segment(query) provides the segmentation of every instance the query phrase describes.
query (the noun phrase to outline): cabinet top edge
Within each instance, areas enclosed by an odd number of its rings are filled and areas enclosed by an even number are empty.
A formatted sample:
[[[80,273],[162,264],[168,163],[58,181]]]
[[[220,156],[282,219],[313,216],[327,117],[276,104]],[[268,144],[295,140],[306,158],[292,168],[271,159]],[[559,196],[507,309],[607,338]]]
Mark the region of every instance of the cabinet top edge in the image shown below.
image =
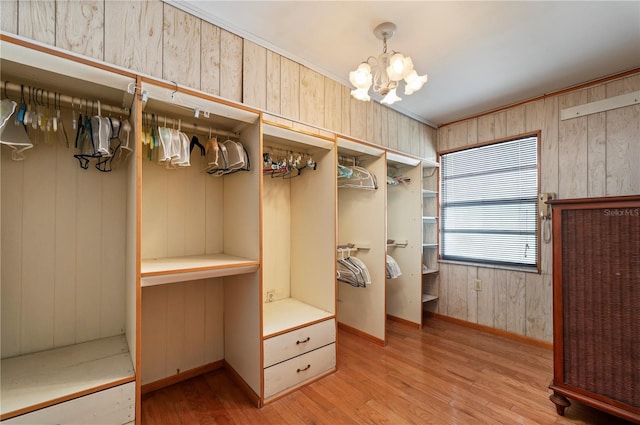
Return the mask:
[[[586,204],[590,204],[629,203],[633,206],[640,201],[640,195],[627,195],[625,196],[611,196],[603,197],[581,198],[555,199],[548,201],[547,203],[553,206],[568,205]]]

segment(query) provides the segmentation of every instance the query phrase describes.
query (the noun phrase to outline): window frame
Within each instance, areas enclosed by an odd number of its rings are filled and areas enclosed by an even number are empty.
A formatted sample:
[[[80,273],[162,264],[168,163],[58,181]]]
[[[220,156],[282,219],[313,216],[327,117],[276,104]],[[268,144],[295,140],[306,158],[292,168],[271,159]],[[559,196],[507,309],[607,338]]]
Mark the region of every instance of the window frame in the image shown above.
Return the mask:
[[[437,156],[438,163],[441,164],[438,175],[438,186],[439,190],[438,203],[438,215],[442,216],[442,202],[443,190],[442,167],[442,156],[451,153],[502,143],[508,142],[531,137],[536,137],[536,152],[537,198],[541,192],[541,130],[537,130],[479,143],[461,146],[454,148],[438,151]],[[442,252],[443,247],[442,240],[442,231],[443,221],[441,216],[438,225],[438,261],[442,263],[456,264],[470,266],[497,269],[518,271],[541,274],[542,270],[541,260],[542,262],[541,229],[542,225],[537,206],[536,209],[536,239],[537,243],[536,262],[536,266],[530,266],[514,264],[513,265],[489,262],[456,260],[452,259],[443,259]]]

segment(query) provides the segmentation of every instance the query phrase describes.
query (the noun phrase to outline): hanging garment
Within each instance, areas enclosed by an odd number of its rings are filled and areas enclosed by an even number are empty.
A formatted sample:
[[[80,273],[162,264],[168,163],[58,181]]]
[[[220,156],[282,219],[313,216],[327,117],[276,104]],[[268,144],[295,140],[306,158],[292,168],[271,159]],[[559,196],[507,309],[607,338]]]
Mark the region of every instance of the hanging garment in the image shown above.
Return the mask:
[[[398,264],[394,258],[389,255],[386,255],[386,278],[388,279],[392,279],[397,278],[402,275],[402,273]]]

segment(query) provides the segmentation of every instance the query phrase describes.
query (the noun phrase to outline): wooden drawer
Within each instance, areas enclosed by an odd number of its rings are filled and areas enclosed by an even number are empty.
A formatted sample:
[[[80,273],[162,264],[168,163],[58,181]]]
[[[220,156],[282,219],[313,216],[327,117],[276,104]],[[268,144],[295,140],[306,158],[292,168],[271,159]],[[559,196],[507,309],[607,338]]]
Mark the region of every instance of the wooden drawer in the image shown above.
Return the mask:
[[[335,327],[335,320],[331,319],[309,326],[264,340],[264,366],[265,368],[326,345],[335,342],[336,338]]]
[[[335,343],[322,347],[284,362],[269,367],[264,370],[264,397],[268,398],[287,389],[303,383],[323,373],[334,369],[336,365],[336,352]]]

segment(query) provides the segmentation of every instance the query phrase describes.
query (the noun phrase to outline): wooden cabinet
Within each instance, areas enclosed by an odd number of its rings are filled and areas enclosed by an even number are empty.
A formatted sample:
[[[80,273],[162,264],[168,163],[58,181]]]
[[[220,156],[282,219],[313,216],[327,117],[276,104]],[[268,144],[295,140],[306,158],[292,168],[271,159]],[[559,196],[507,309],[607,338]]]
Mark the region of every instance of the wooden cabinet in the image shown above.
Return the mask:
[[[385,151],[378,147],[343,137],[338,137],[338,153],[340,165],[346,167],[338,176],[338,256],[340,260],[354,256],[364,263],[370,276],[370,284],[354,286],[348,282],[338,281],[338,321],[343,328],[381,345],[385,345],[386,315],[385,289],[386,217],[385,211],[386,191],[384,180],[386,173]],[[352,245],[353,249],[339,248]],[[374,185],[371,176],[376,179]]]
[[[570,398],[640,424],[640,196],[618,197],[556,200],[551,201],[553,229],[553,308],[554,330],[554,368],[551,401],[556,404],[558,414],[563,415]]]
[[[439,221],[438,198],[438,177],[439,163],[423,159],[422,164],[422,226],[422,295],[423,309],[433,311],[434,305],[433,301],[437,301],[438,297],[438,274],[439,270],[438,261],[438,235]]]
[[[336,151],[334,138],[314,134],[274,122],[263,122],[262,129],[263,136],[262,159],[259,163],[262,169],[262,307],[263,369],[264,384],[261,393],[260,403],[268,402],[299,386],[335,370],[336,350],[334,340],[321,347],[301,354],[287,353],[285,362],[271,364],[274,358],[280,359],[283,353],[273,346],[284,339],[294,338],[299,329],[309,337],[318,322],[335,328],[336,283],[335,279],[336,219]],[[297,347],[305,347],[302,341]]]
[[[8,147],[1,150],[2,259],[2,418],[15,423],[66,422],[69,416],[100,418],[119,424],[139,421],[142,393],[224,366],[258,406],[336,370],[337,145],[334,133],[275,117],[266,119],[263,113],[204,92],[101,63],[60,50],[34,45],[2,35],[2,80],[12,82],[3,89],[14,99],[20,99],[20,84],[39,88],[25,100],[48,114],[60,107],[69,143],[42,135],[24,161],[13,161]],[[415,183],[388,196],[387,190],[344,197],[345,242],[363,243],[362,259],[371,260],[372,286],[342,294],[354,302],[342,315],[350,326],[384,344],[387,299],[394,315],[411,323],[420,323],[420,159],[364,143],[346,143],[374,169],[381,187],[387,166],[406,174]],[[159,165],[157,155],[150,147],[150,127],[175,128],[203,143],[214,136],[241,141],[250,164],[250,169],[216,178],[203,172],[209,163],[194,150],[189,167]],[[105,115],[130,122],[131,129],[125,136],[131,154],[106,174],[95,169],[95,157],[85,170],[74,156],[76,129],[71,123],[81,112],[84,116]],[[394,250],[405,273],[388,296],[384,279],[385,250]],[[285,158],[295,167],[284,171],[277,164]],[[388,235],[397,242],[385,245]]]
[[[336,327],[335,320],[330,319],[269,338],[264,340],[264,398],[267,399],[279,393],[335,370],[336,364]]]
[[[387,176],[405,181],[396,185],[386,184],[387,200],[386,216],[387,222],[387,253],[397,262],[402,274],[398,277],[386,280],[386,294],[387,316],[418,328],[422,327],[422,274],[421,270],[422,230],[423,225],[422,214],[422,189],[421,180],[422,174],[421,159],[394,152],[386,151]]]
[[[135,263],[135,231],[130,231],[129,223],[135,223],[135,183],[137,166],[135,150],[126,160],[115,159],[100,169],[96,157],[81,161],[74,159],[76,130],[71,124],[79,115],[109,117],[120,125],[129,120],[129,111],[120,107],[127,98],[126,107],[136,111],[127,87],[135,84],[135,77],[106,67],[94,67],[69,55],[63,57],[45,48],[30,49],[3,37],[1,71],[5,96],[21,104],[21,86],[33,113],[42,113],[40,126],[15,124],[15,115],[5,124],[26,135],[34,145],[19,161],[3,143],[1,153],[2,242],[1,247],[1,292],[2,306],[1,419],[9,423],[35,423],[46,424],[101,421],[116,424],[130,423],[136,416],[137,299]],[[17,140],[6,131],[2,133],[4,143]],[[58,109],[61,118],[53,132],[52,118],[57,117]],[[36,105],[36,92],[42,101]]]
[[[140,85],[146,101],[142,117],[142,128],[140,253],[142,367],[141,382],[145,391],[168,385],[199,373],[225,365],[257,395],[260,390],[260,347],[258,301],[260,290],[260,134],[259,114],[251,109],[221,101],[203,92],[180,88],[147,78]],[[249,166],[228,174],[214,175],[206,172],[213,158],[202,154],[200,148],[193,142],[194,136],[203,147],[220,141],[220,146],[236,147],[239,141],[248,159]],[[160,158],[161,146],[150,147],[153,142],[152,127],[156,138],[162,135],[165,128],[180,130],[193,144],[189,166],[172,166]],[[228,151],[229,167],[237,158]],[[216,151],[210,145],[209,152]]]

